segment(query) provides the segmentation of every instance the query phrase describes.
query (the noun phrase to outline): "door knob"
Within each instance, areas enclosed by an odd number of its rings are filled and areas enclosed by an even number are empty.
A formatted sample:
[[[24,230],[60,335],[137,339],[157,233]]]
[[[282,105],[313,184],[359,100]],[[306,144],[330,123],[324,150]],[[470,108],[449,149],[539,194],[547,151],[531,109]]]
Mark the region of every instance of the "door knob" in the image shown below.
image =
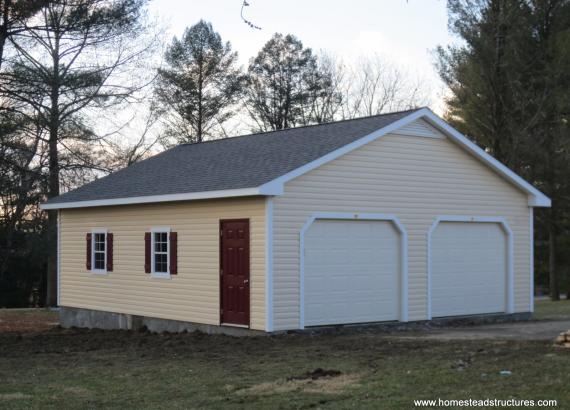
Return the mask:
[[[249,283],[249,279],[244,279],[244,282],[242,283],[247,284]]]

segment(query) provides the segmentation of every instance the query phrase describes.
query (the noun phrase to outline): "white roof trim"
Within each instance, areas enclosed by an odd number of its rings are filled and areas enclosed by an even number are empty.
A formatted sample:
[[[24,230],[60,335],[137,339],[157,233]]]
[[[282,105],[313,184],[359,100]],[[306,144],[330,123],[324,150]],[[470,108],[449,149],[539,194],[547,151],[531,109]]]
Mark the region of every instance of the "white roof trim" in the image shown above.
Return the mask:
[[[40,207],[44,210],[76,208],[121,205],[164,202],[181,201],[207,199],[263,195],[267,195],[267,193],[261,193],[261,189],[257,188],[247,188],[243,189],[222,190],[214,191],[210,191],[191,193],[145,196],[97,200],[69,202],[65,202],[50,204],[41,204]]]
[[[454,141],[512,183],[528,194],[528,205],[532,207],[551,207],[551,202],[549,198],[482,149],[427,108],[423,108],[387,126],[373,132],[353,142],[323,156],[261,186],[260,189],[283,193],[283,185],[287,182],[320,166],[352,151],[400,128],[405,126],[418,119],[424,119],[444,133]]]
[[[284,184],[289,181],[333,160],[413,122],[421,118],[426,120],[467,151],[479,159],[517,187],[528,194],[528,205],[532,207],[550,207],[552,202],[549,198],[482,149],[427,108],[423,108],[409,114],[405,117],[371,133],[351,143],[346,145],[258,187],[251,188],[211,191],[151,196],[145,196],[87,201],[65,202],[39,205],[44,210],[104,206],[164,202],[248,196],[267,196],[282,195],[284,191]]]

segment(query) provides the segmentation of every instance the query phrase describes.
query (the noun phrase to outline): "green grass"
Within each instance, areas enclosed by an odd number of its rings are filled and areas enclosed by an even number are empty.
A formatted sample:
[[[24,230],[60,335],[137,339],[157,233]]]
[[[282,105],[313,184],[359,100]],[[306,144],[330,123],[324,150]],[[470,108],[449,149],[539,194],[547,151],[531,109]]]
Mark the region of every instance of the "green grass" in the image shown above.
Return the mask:
[[[136,332],[68,330],[56,329],[36,333],[0,332],[0,408],[5,409],[177,409],[291,409],[310,408],[343,409],[413,409],[413,399],[441,397],[447,399],[486,398],[557,399],[560,408],[570,408],[570,391],[569,387],[570,349],[554,348],[550,342],[458,341],[448,342],[419,339],[398,339],[399,334],[368,330],[316,335],[285,335],[273,337],[243,338],[197,334],[156,335]],[[286,380],[291,377],[299,377],[318,368],[340,370],[342,376],[318,379]],[[536,312],[543,317],[564,314],[562,306],[539,301]],[[500,370],[511,370],[511,376],[500,376]]]
[[[551,320],[570,319],[570,300],[563,300],[555,302],[548,300],[540,300],[535,302],[535,311],[532,317],[536,320]]]

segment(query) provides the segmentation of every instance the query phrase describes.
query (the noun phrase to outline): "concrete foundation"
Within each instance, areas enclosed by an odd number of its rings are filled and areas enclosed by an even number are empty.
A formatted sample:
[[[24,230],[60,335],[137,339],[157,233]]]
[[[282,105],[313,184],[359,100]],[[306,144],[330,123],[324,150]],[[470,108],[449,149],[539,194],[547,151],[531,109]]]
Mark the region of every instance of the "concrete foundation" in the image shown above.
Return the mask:
[[[80,328],[92,328],[112,330],[135,330],[139,331],[144,330],[155,333],[169,332],[172,333],[191,332],[198,331],[209,334],[224,334],[232,336],[254,336],[267,335],[268,333],[262,331],[236,327],[202,324],[173,320],[126,314],[68,307],[60,307],[59,314],[60,325],[65,328],[75,327]]]
[[[237,327],[211,325],[142,316],[68,307],[60,307],[59,314],[60,325],[65,328],[75,327],[82,328],[92,328],[114,330],[145,330],[155,333],[169,332],[174,333],[198,331],[209,334],[224,334],[232,336],[251,336],[270,335],[267,332]],[[404,322],[384,322],[312,327],[301,330],[292,330],[285,333],[329,333],[344,330],[357,329],[361,330],[368,329],[391,331],[420,329],[439,327],[451,327],[525,321],[531,319],[531,313],[501,314],[493,314],[459,317],[438,318],[428,321]],[[274,332],[273,334],[286,332]]]
[[[352,329],[365,330],[392,331],[424,330],[432,328],[441,328],[473,326],[488,324],[507,323],[526,321],[530,320],[533,315],[529,312],[520,312],[522,313],[504,314],[490,314],[436,318],[429,320],[405,322],[380,322],[352,324],[329,326],[309,327],[303,330],[295,330],[291,332],[330,333]]]

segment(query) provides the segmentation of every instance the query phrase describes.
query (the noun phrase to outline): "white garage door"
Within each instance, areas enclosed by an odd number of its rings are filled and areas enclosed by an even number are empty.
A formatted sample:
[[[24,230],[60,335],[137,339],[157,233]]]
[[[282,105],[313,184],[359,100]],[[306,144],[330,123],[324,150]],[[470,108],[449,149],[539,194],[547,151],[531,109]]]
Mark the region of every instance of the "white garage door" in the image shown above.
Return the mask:
[[[496,223],[441,222],[432,233],[431,248],[432,316],[437,317],[505,312],[506,308],[507,254],[507,238],[500,225]]]
[[[305,251],[304,268],[305,280],[304,301],[306,326],[397,320],[399,315],[400,235],[390,221],[368,221],[316,220],[305,234]]]

